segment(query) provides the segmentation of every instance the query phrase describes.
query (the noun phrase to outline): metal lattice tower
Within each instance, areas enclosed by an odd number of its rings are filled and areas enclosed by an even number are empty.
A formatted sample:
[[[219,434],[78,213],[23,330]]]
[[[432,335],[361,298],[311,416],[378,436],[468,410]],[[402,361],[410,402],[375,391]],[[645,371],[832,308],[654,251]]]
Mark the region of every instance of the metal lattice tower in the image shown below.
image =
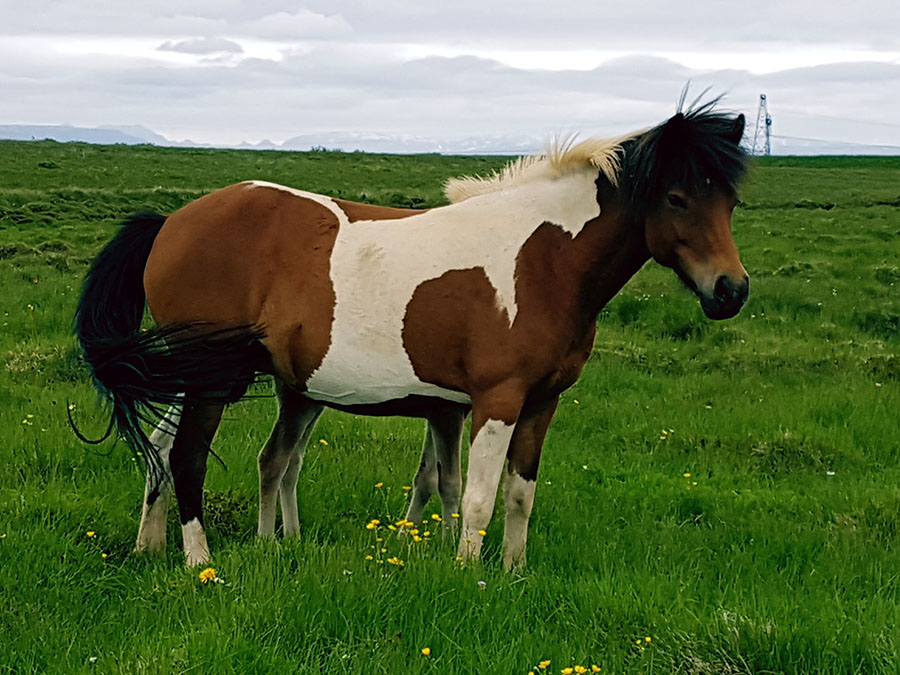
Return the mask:
[[[763,154],[767,156],[771,154],[770,135],[771,135],[772,119],[767,110],[767,99],[766,94],[760,94],[760,98],[753,139],[753,143],[751,151],[753,155]]]

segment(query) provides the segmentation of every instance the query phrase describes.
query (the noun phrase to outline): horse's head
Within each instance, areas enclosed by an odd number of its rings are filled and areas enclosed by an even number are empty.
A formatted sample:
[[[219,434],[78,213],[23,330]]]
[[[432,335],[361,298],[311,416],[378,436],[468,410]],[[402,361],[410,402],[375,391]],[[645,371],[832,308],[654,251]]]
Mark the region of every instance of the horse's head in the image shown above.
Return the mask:
[[[705,314],[712,319],[727,319],[737,314],[748,297],[749,278],[741,262],[731,232],[731,218],[737,199],[736,188],[746,168],[747,157],[740,145],[745,123],[743,115],[733,117],[712,112],[710,104],[694,112],[679,113],[663,124],[637,137],[630,149],[626,149],[623,164],[629,178],[629,198],[645,229],[645,240],[650,253],[657,262],[673,269],[688,287],[698,296]]]

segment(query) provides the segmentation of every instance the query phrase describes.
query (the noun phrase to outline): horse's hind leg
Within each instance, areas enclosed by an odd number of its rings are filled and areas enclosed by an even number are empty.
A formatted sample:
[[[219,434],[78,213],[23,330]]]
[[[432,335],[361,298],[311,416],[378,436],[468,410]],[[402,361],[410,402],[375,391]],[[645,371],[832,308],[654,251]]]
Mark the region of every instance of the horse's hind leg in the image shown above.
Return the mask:
[[[304,449],[324,406],[313,402],[298,392],[282,384],[278,384],[279,416],[271,433],[258,458],[259,480],[260,484],[258,534],[262,537],[274,537],[276,510],[276,498],[280,492],[285,536],[296,535],[300,529],[297,504],[297,480],[302,465]]]
[[[458,514],[461,490],[460,449],[463,426],[467,412],[464,408],[452,407],[439,410],[428,417],[428,423],[420,466],[415,479],[413,492],[406,519],[415,523],[421,519],[424,509],[434,492],[438,491],[441,499],[443,519],[443,531],[445,536],[455,536],[457,521],[452,514]]]
[[[141,518],[135,551],[156,554],[164,554],[166,546],[166,522],[172,483],[172,477],[169,459],[181,413],[181,406],[173,405],[169,409],[152,434],[149,439],[156,448],[160,462],[159,475],[154,478],[150,470],[147,474]]]
[[[426,425],[425,435],[420,463],[415,477],[409,506],[405,517],[407,521],[417,523],[421,520],[424,509],[434,493],[438,489],[439,475],[434,440],[432,432],[432,426],[429,421]]]
[[[202,493],[211,442],[221,419],[224,405],[199,405],[186,402],[183,408],[180,422],[170,454],[170,461],[175,491],[177,497],[182,527],[184,551],[188,567],[209,562],[209,552],[205,530],[202,506]]]

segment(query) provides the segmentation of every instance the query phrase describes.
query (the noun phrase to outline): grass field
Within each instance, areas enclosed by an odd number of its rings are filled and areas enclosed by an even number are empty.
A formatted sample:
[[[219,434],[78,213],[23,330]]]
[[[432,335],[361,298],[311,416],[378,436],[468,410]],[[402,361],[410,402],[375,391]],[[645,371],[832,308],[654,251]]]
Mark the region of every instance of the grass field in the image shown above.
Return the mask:
[[[649,264],[601,314],[595,352],[580,382],[566,393],[546,444],[529,539],[529,567],[519,576],[500,571],[501,517],[487,531],[485,563],[459,568],[439,539],[415,545],[365,529],[368,520],[402,518],[421,443],[422,422],[324,414],[300,477],[301,536],[297,541],[256,542],[256,455],[272,425],[275,403],[268,397],[232,406],[214,444],[226,467],[211,461],[206,494],[213,565],[224,583],[200,583],[197,569],[185,570],[173,513],[166,560],[146,560],[132,553],[144,481],[124,446],[85,447],[69,431],[64,410],[70,404],[83,430],[98,436],[106,426],[71,334],[71,317],[86,265],[125,215],[145,207],[167,212],[219,186],[254,177],[348,198],[403,206],[438,205],[445,177],[497,168],[502,158],[397,157],[361,154],[251,152],[0,142],[0,429],[0,673],[527,673],[596,665],[605,673],[900,673],[900,158],[774,158],[758,162],[734,219],[735,236],[751,278],[751,297],[741,315],[727,322],[711,323],[670,271]],[[376,561],[402,557],[403,567]]]

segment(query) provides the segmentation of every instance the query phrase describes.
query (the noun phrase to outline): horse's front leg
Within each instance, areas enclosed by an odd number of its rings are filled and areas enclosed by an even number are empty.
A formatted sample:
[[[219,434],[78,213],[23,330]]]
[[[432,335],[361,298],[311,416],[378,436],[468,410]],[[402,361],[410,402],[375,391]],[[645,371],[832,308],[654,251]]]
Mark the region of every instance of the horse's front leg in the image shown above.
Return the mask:
[[[473,398],[472,440],[470,449],[465,490],[462,505],[462,529],[457,556],[464,560],[477,560],[480,556],[484,534],[492,515],[500,477],[524,398],[524,392],[514,389],[497,389],[477,399]]]
[[[218,405],[195,405],[185,401],[170,457],[171,468],[182,528],[186,565],[191,566],[208,563],[210,557],[203,517],[202,494],[210,445],[220,421],[225,406]]]
[[[166,523],[170,494],[172,487],[172,475],[169,459],[181,413],[181,406],[172,405],[151,435],[149,439],[156,449],[160,464],[156,476],[148,466],[141,518],[135,549],[139,553],[164,554],[166,546]]]
[[[526,406],[516,426],[509,449],[507,471],[504,484],[505,526],[503,552],[503,568],[510,571],[524,567],[526,559],[526,543],[529,520],[533,505],[538,471],[544,438],[558,404],[558,396],[539,404]]]

